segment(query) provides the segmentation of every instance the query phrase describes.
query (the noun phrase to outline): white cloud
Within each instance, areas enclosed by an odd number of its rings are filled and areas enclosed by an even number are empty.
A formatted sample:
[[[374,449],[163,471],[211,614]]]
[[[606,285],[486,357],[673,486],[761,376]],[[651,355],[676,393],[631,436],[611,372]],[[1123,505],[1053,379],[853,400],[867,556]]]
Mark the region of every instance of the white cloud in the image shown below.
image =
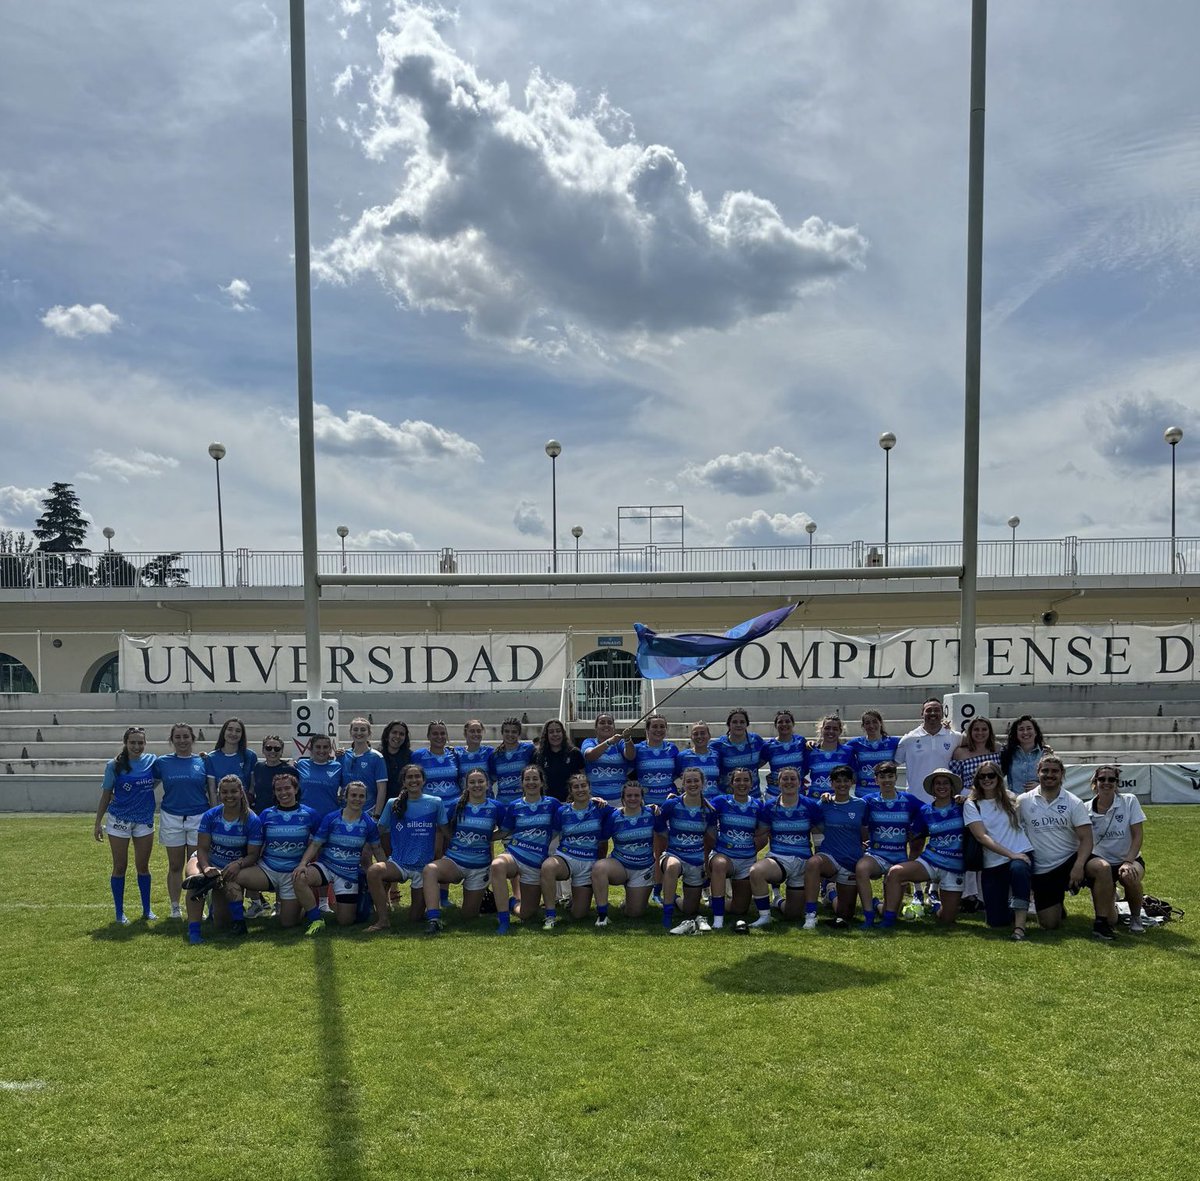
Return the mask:
[[[31,528],[32,524],[41,513],[42,501],[47,497],[47,488],[23,488],[10,485],[0,486],[0,521],[7,527],[13,527],[10,523],[21,522],[14,527],[20,528]]]
[[[346,539],[347,548],[358,550],[405,550],[414,551],[419,548],[414,535],[409,532],[398,532],[387,529],[376,528],[349,535]]]
[[[70,306],[54,305],[42,318],[41,323],[59,336],[74,339],[88,335],[104,335],[110,333],[113,327],[120,322],[120,317],[102,304],[96,303],[86,307],[80,304]]]
[[[254,305],[250,303],[251,286],[247,281],[234,277],[227,286],[219,286],[219,290],[228,298],[230,306],[236,311],[255,310]]]
[[[15,234],[33,234],[45,231],[52,227],[52,220],[48,212],[22,196],[12,188],[6,177],[0,175],[0,226]]]
[[[1094,425],[1093,445],[1101,456],[1129,469],[1160,466],[1169,463],[1168,446],[1162,434],[1168,426],[1181,426],[1188,433],[1189,426],[1195,422],[1195,414],[1177,400],[1150,393],[1127,396],[1103,406],[1103,415]]]
[[[758,508],[750,516],[728,521],[726,528],[726,544],[740,546],[798,545],[808,543],[808,535],[804,527],[812,520],[805,512],[789,515],[779,512],[771,514]]]
[[[753,496],[785,492],[798,488],[811,489],[820,483],[820,477],[810,469],[800,457],[776,445],[764,453],[741,452],[736,454],[722,454],[702,465],[689,464],[680,474],[680,478],[694,484],[733,494]]]
[[[534,502],[523,498],[517,506],[513,518],[513,524],[519,533],[530,536],[549,536],[549,528],[540,510]]]
[[[339,95],[352,84],[354,73],[354,67],[348,64],[334,79],[332,85],[332,90],[335,95]]]
[[[482,453],[479,446],[460,435],[421,420],[406,420],[394,426],[372,415],[349,409],[343,418],[323,404],[314,406],[314,432],[317,445],[327,453],[355,456],[359,458],[398,458],[411,461],[463,460],[482,463]],[[297,424],[295,419],[284,417],[283,422],[294,430]]]
[[[396,4],[392,30],[379,35],[380,67],[372,80],[373,122],[359,133],[368,155],[381,159],[399,151],[405,155],[405,183],[391,203],[366,209],[351,230],[316,254],[317,273],[338,282],[372,274],[411,308],[461,311],[473,332],[519,347],[539,347],[558,354],[593,334],[631,338],[670,336],[693,328],[726,328],[743,320],[788,309],[807,290],[861,264],[867,242],[857,231],[810,217],[797,226],[788,226],[772,203],[748,191],[726,192],[713,209],[670,147],[638,143],[605,100],[583,110],[573,87],[533,72],[520,107],[511,102],[507,86],[485,80],[441,38],[434,15],[416,6]]]
[[[139,478],[154,478],[179,467],[179,461],[173,457],[160,455],[140,449],[134,450],[129,458],[116,455],[101,449],[92,452],[91,461],[92,473],[82,473],[92,479],[97,472],[108,478],[127,483]]]

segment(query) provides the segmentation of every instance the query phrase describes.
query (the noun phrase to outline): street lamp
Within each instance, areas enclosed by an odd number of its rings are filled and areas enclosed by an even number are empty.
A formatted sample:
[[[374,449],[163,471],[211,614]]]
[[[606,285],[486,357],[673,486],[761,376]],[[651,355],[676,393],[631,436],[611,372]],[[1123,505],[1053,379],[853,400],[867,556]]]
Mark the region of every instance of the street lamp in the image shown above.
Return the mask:
[[[557,573],[557,516],[556,493],[556,461],[562,450],[562,444],[557,439],[550,439],[545,445],[545,452],[551,460],[552,468],[552,571]]]
[[[349,533],[349,528],[343,524],[337,526],[336,531],[341,541],[341,571],[344,575],[347,571],[345,544],[346,546],[346,538]]]
[[[805,530],[808,535],[808,545],[809,569],[813,569],[813,538],[818,526],[815,521],[809,520],[805,526]]]
[[[1020,517],[1014,514],[1008,518],[1007,523],[1008,527],[1012,530],[1012,562],[1011,575],[1015,577],[1016,559],[1016,532],[1017,528],[1020,524]]]
[[[223,519],[221,497],[221,489],[219,467],[220,462],[227,454],[227,448],[220,442],[212,442],[208,448],[208,453],[215,462],[219,537],[220,554],[221,586],[226,587],[226,575],[223,533]]]
[[[878,440],[879,446],[885,451],[885,529],[883,559],[883,564],[886,568],[889,564],[890,490],[890,451],[896,446],[897,438],[893,432],[888,431],[881,434]]]
[[[577,525],[571,528],[571,533],[575,540],[575,571],[578,575],[580,571],[580,554],[579,550],[580,544],[580,540],[584,532],[583,526]]]
[[[115,530],[110,526],[105,526],[102,531],[107,543],[107,551],[112,552],[112,540],[115,535]]]
[[[1174,575],[1177,571],[1176,533],[1176,448],[1183,436],[1182,428],[1175,426],[1170,426],[1164,432],[1164,441],[1170,445],[1171,451],[1171,572]]]

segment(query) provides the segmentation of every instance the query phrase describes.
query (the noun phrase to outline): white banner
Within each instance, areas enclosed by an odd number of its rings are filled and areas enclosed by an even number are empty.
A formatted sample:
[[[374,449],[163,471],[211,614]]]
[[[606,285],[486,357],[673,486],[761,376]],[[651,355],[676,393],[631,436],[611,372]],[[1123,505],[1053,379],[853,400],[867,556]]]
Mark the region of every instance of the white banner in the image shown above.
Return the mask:
[[[1159,764],[1122,764],[1120,768],[1120,781],[1117,788],[1118,792],[1135,794],[1142,803],[1151,803],[1154,782],[1158,775]],[[1096,764],[1067,765],[1064,787],[1087,803],[1093,798],[1091,779]]]
[[[324,636],[322,647],[322,687],[344,690],[446,692],[479,692],[515,688],[559,690],[566,674],[566,636],[559,634],[514,634],[450,635],[435,633],[412,636]],[[143,637],[122,636],[120,647],[120,686],[122,690],[218,691],[292,691],[306,688],[307,666],[303,636],[160,634]]]
[[[1200,763],[1193,762],[1185,764],[1153,764],[1150,800],[1153,803],[1200,803]],[[1124,778],[1124,767],[1121,776]]]

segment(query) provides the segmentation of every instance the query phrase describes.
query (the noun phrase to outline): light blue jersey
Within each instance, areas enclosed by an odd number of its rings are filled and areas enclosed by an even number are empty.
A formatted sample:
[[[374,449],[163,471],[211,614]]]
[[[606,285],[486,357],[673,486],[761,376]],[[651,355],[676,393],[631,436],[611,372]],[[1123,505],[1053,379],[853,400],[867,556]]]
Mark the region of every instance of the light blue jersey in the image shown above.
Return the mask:
[[[154,765],[154,777],[163,783],[162,811],[174,816],[193,816],[205,812],[211,805],[207,787],[208,778],[213,774],[208,757],[203,755],[180,756],[172,754],[158,757]]]
[[[322,818],[330,812],[340,810],[341,789],[344,783],[342,763],[336,759],[322,764],[314,762],[311,758],[300,758],[296,763],[301,789],[301,802]]]
[[[597,801],[589,800],[583,810],[579,810],[572,804],[561,805],[558,810],[557,827],[561,835],[558,853],[583,861],[596,861],[599,843],[603,838],[604,814],[610,810]]]
[[[356,781],[362,782],[367,788],[365,811],[373,814],[378,796],[378,784],[381,780],[386,783],[388,776],[387,764],[381,753],[373,749],[369,749],[358,755],[351,749],[344,752],[341,757],[343,786]]]
[[[800,795],[795,806],[785,807],[778,797],[764,804],[762,814],[763,822],[770,831],[769,854],[782,857],[806,859],[812,855],[812,833],[823,830],[824,816],[820,803],[812,798]]]
[[[855,754],[857,762],[857,793],[861,795],[878,790],[873,769],[881,762],[894,761],[899,742],[899,737],[887,736],[873,741],[862,735],[850,740],[847,745]]]
[[[841,765],[848,766],[854,774],[856,783],[858,776],[857,758],[852,748],[847,744],[839,744],[833,751],[822,750],[818,745],[810,745],[807,754],[807,765],[809,777],[809,795],[816,796],[833,790],[830,781],[830,774],[835,767]]]
[[[655,820],[654,831],[668,836],[667,852],[677,857],[686,864],[703,866],[705,853],[704,844],[707,833],[717,825],[717,815],[712,806],[706,802],[701,806],[694,807],[687,805],[682,797],[674,797],[659,809]]]
[[[675,781],[679,773],[679,750],[673,742],[667,741],[658,746],[651,746],[647,740],[635,744],[635,757],[633,765],[638,781],[642,788],[644,803],[658,806],[665,802],[669,795],[675,792]]]
[[[631,871],[649,869],[653,864],[653,849],[655,814],[651,809],[643,808],[633,815],[626,815],[623,810],[610,808],[605,812],[603,839],[611,840],[613,846],[612,855],[622,866]]]
[[[762,802],[752,796],[744,803],[739,803],[732,794],[724,794],[716,797],[711,804],[717,815],[717,834],[715,851],[732,859],[739,860],[756,857],[755,835],[761,820]]]
[[[263,846],[260,860],[263,865],[277,872],[291,872],[298,866],[308,846],[322,819],[315,811],[306,805],[300,804],[296,808],[286,811],[277,807],[267,808],[259,816]]]
[[[446,809],[447,817],[451,820],[461,794],[461,771],[457,755],[453,749],[447,748],[440,756],[428,749],[415,749],[412,753],[412,763],[421,767],[425,774],[424,793],[441,799]]]
[[[316,859],[329,873],[348,881],[357,882],[362,862],[363,847],[378,844],[380,840],[380,830],[374,819],[364,812],[356,821],[347,820],[343,812],[334,811],[325,816],[312,840],[322,846]]]
[[[710,747],[703,754],[690,749],[680,750],[678,760],[680,777],[686,769],[693,767],[699,768],[705,776],[704,796],[710,800],[720,793],[720,768],[719,753]]]
[[[922,830],[921,812],[922,802],[905,791],[898,791],[894,799],[887,799],[877,792],[866,795],[867,809],[866,821],[869,833],[868,852],[874,854],[878,853],[885,862],[894,864],[907,859],[908,839]]]
[[[920,815],[927,837],[924,849],[920,855],[929,865],[960,873],[964,871],[963,856],[964,824],[962,806],[956,801],[952,801],[946,808],[936,808],[931,804],[923,804]]]
[[[866,801],[858,797],[852,796],[842,804],[834,801],[821,801],[819,805],[822,811],[825,836],[820,851],[844,869],[853,870],[863,854],[862,829],[866,821],[867,809]]]
[[[204,812],[199,822],[199,833],[208,833],[210,840],[209,863],[218,868],[222,868],[243,857],[249,846],[261,846],[263,842],[262,826],[258,816],[252,810],[243,821],[240,815],[231,820],[224,819],[224,806],[218,805]]]
[[[593,737],[585,738],[580,748],[585,757],[585,768],[593,795],[615,805],[619,805],[625,782],[632,767],[624,758],[624,743],[619,741],[609,746],[593,762],[587,759],[587,752],[601,744]]]
[[[797,771],[801,788],[803,788],[807,767],[807,743],[802,737],[794,736],[785,742],[777,738],[768,739],[764,746],[763,756],[769,768],[766,780],[766,798],[771,799],[776,798],[779,794],[777,779],[779,772],[786,767],[791,767]]]
[[[474,752],[463,746],[454,747],[454,751],[458,758],[460,774],[460,787],[465,791],[467,774],[473,770],[481,770],[488,778],[489,786],[492,781],[491,759],[495,749],[491,745],[482,744]]]
[[[211,773],[217,781],[228,775],[235,775],[241,780],[248,793],[252,791],[254,783],[254,770],[258,761],[256,752],[249,750],[227,754],[218,749],[206,755]]]
[[[446,855],[464,870],[489,866],[492,859],[494,835],[504,810],[504,805],[490,797],[479,805],[468,802],[459,809]]]
[[[114,819],[135,824],[153,825],[156,806],[155,786],[156,778],[154,771],[156,755],[145,753],[135,759],[130,759],[130,770],[117,772],[114,759],[106,764],[102,790],[113,792],[108,811]]]
[[[501,829],[511,834],[506,843],[507,851],[519,862],[525,865],[539,868],[548,855],[550,840],[557,829],[558,811],[561,806],[557,800],[545,797],[532,803],[520,798],[507,805],[500,823]]]
[[[429,794],[423,794],[415,800],[405,795],[387,801],[379,822],[381,829],[390,835],[390,861],[403,868],[422,868],[434,860],[437,829],[448,823],[445,805],[441,799]]]
[[[496,798],[506,804],[522,797],[522,776],[525,768],[535,761],[535,748],[533,742],[521,741],[513,751],[501,745],[494,749],[490,762],[491,772],[490,777],[494,783]]]
[[[714,738],[709,747],[717,752],[720,766],[720,784],[722,788],[728,788],[729,774],[735,769],[744,767],[750,771],[753,785],[758,783],[758,769],[763,761],[765,742],[757,733],[747,732],[746,739],[740,743],[735,743],[726,735]]]

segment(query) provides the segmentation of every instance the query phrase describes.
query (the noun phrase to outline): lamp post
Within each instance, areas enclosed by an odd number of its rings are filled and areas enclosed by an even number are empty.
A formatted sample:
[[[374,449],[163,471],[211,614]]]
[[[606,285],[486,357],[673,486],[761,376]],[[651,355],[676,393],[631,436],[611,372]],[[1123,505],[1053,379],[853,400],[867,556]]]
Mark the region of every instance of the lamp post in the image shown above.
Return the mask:
[[[107,546],[107,552],[112,552],[112,540],[115,535],[115,530],[110,526],[105,526],[102,531],[102,533],[106,540]]]
[[[884,539],[883,562],[885,567],[889,565],[890,500],[890,451],[896,446],[897,438],[893,432],[888,431],[881,434],[878,440],[879,445],[885,452],[885,534]]]
[[[1183,429],[1177,426],[1170,426],[1164,432],[1164,441],[1168,443],[1171,449],[1171,573],[1175,574],[1177,570],[1176,539],[1176,448],[1183,436]]]
[[[336,530],[341,542],[341,573],[345,574],[347,572],[346,555],[346,538],[349,532],[349,528],[346,525],[342,524],[337,526]]]
[[[562,450],[562,444],[557,439],[550,439],[545,445],[545,452],[551,461],[552,469],[552,570],[556,573],[558,569],[557,562],[557,515],[556,492],[556,461]]]
[[[221,579],[221,586],[226,587],[226,574],[223,532],[223,520],[221,496],[221,488],[219,468],[220,461],[227,455],[227,449],[221,442],[212,442],[208,448],[208,453],[215,463],[219,538]]]
[[[805,526],[805,530],[808,535],[808,563],[810,571],[813,567],[813,541],[814,535],[817,529],[817,525],[815,521],[809,520]]]
[[[578,575],[580,571],[580,540],[584,531],[582,526],[577,525],[571,528],[571,533],[575,540],[575,571]]]
[[[1008,518],[1007,523],[1008,527],[1012,530],[1012,546],[1011,575],[1015,577],[1016,565],[1016,532],[1017,528],[1020,524],[1020,517],[1014,514]]]

